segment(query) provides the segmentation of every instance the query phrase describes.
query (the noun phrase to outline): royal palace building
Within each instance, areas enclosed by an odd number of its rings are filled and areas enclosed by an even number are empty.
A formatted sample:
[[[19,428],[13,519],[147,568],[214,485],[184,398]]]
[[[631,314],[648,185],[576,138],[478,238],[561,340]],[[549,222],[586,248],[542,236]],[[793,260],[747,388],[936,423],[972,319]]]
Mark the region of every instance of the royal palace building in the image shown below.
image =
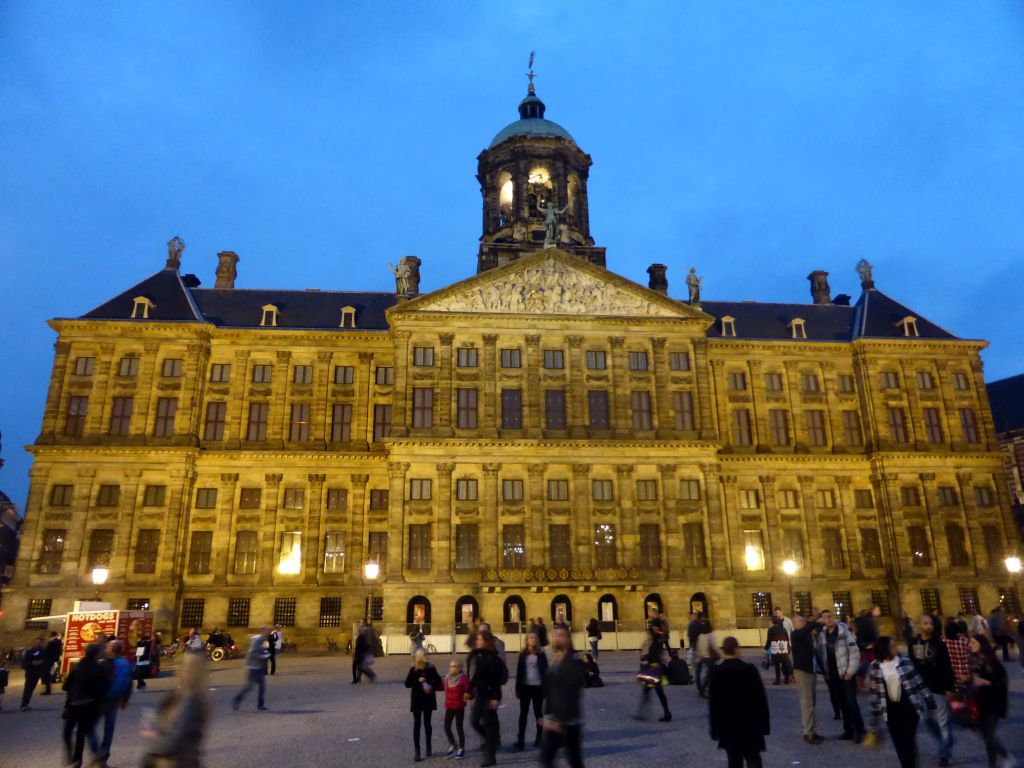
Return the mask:
[[[3,607],[5,632],[35,631],[33,618],[62,613],[77,599],[100,597],[120,608],[152,607],[163,629],[284,625],[291,636],[319,642],[368,614],[395,627],[417,621],[450,628],[476,617],[513,624],[528,616],[640,626],[650,610],[662,610],[677,627],[695,605],[723,627],[752,626],[775,605],[855,611],[878,603],[885,614],[984,609],[1016,599],[1003,559],[1020,547],[978,355],[987,343],[956,337],[876,288],[869,263],[859,264],[860,296],[832,296],[824,270],[810,273],[811,302],[790,304],[705,300],[693,269],[679,299],[669,295],[666,266],[651,264],[646,286],[611,272],[590,231],[587,183],[591,159],[545,111],[532,86],[514,121],[477,158],[484,211],[476,275],[431,293],[419,293],[421,260],[406,256],[395,268],[395,292],[236,289],[237,254],[220,252],[212,289],[181,269],[183,243],[172,239],[164,268],[81,317],[57,319],[53,371],[34,460],[17,570]],[[103,586],[90,579],[97,565],[110,570]],[[379,564],[378,578],[367,579],[368,562]]]

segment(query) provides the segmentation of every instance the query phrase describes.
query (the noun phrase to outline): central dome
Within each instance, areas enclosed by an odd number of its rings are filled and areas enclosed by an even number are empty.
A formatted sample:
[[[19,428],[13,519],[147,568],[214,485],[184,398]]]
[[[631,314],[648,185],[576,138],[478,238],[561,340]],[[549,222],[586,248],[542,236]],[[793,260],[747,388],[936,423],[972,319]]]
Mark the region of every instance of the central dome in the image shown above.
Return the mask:
[[[545,105],[536,95],[531,84],[530,91],[520,104],[518,108],[520,115],[520,119],[503,128],[493,139],[488,148],[493,148],[508,139],[517,136],[548,137],[563,138],[571,142],[575,143],[570,133],[560,125],[552,121],[544,119]]]

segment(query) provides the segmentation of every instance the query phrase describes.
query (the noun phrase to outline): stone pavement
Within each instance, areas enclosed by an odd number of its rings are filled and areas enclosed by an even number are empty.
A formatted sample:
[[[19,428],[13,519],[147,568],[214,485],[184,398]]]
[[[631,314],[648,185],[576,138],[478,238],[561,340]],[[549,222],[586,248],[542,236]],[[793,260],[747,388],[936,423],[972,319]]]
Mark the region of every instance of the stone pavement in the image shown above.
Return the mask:
[[[268,712],[257,712],[254,691],[236,714],[231,708],[231,698],[245,678],[240,658],[212,666],[210,680],[214,713],[206,741],[206,768],[328,766],[391,767],[412,763],[411,716],[408,711],[409,695],[403,684],[409,658],[396,656],[377,661],[380,683],[350,686],[350,655],[281,655],[276,677],[268,678]],[[706,704],[691,686],[667,688],[673,722],[657,723],[657,705],[653,696],[648,721],[633,721],[641,690],[632,678],[638,665],[635,652],[604,653],[600,660],[606,688],[585,691],[584,757],[588,766],[722,766],[726,758],[708,738]],[[13,670],[0,715],[0,768],[45,768],[62,765],[60,742],[63,695],[35,696],[30,712],[20,713],[21,673]],[[799,712],[795,687],[767,687],[773,727],[764,759],[765,766],[823,766],[853,768],[897,765],[888,742],[879,751],[832,740],[813,748],[800,739]],[[119,720],[111,762],[115,768],[139,765],[138,723],[144,707],[155,707],[174,683],[167,671],[134,696]],[[1012,686],[1009,718],[999,727],[1004,743],[1024,759],[1024,677],[1015,659],[1009,667]],[[960,730],[953,765],[985,766],[984,747],[978,735]],[[518,708],[511,681],[500,714],[504,744],[514,742]],[[841,730],[832,719],[826,691],[819,683],[819,732],[833,739]],[[425,764],[446,764],[441,711],[434,715],[434,757]],[[520,753],[502,751],[498,765],[524,766],[538,764],[536,750]],[[923,768],[937,764],[934,739],[922,730],[919,735]],[[467,760],[461,764],[475,766],[480,762],[476,733],[467,733]],[[434,660],[443,673],[448,659],[441,657]],[[866,696],[862,696],[862,711],[866,711]]]

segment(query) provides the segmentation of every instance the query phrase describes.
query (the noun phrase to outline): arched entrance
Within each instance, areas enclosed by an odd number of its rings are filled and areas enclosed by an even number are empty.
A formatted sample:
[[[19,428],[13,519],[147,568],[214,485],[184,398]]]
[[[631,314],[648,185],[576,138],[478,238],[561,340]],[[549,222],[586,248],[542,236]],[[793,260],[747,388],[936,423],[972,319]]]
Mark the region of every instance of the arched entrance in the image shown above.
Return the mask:
[[[652,593],[645,598],[644,603],[645,616],[647,620],[655,619],[664,612],[664,606],[660,594],[656,593]]]
[[[552,626],[559,624],[565,624],[571,626],[573,619],[572,604],[570,599],[564,593],[553,597],[551,604],[551,614]]]
[[[429,599],[421,595],[417,595],[409,600],[407,606],[407,633],[411,633],[415,629],[421,629],[424,634],[429,634],[430,630],[431,614],[431,605]]]
[[[598,601],[598,619],[602,632],[611,632],[616,630],[616,623],[619,617],[617,600],[612,594],[604,594]]]
[[[479,619],[479,608],[476,598],[466,595],[459,598],[455,603],[454,620],[457,634],[467,634],[469,624]]]
[[[526,611],[525,604],[522,598],[513,594],[505,599],[503,607],[503,621],[506,633],[519,633],[526,618]]]
[[[708,600],[703,592],[697,592],[692,595],[690,599],[690,611],[696,613],[700,613],[705,619],[710,617]]]

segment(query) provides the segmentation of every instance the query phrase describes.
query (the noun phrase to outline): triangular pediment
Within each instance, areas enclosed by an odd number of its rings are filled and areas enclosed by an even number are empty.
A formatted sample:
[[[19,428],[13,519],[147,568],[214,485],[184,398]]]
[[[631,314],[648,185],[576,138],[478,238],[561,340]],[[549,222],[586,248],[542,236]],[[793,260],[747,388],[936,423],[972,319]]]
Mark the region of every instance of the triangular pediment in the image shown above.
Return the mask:
[[[534,315],[562,315],[691,319],[709,319],[701,311],[557,249],[550,249],[485,272],[432,293],[423,295],[395,307],[391,312],[437,312]]]

